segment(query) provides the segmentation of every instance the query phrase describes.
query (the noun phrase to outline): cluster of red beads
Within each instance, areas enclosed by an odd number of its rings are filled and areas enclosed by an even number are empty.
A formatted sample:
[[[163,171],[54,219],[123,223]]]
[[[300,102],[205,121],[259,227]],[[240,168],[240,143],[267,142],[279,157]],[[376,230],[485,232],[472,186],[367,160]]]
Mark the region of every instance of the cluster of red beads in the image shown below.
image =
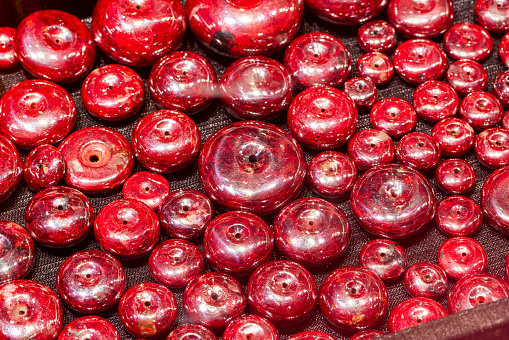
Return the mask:
[[[509,283],[487,271],[488,255],[475,236],[485,222],[509,236],[509,113],[509,71],[501,71],[493,81],[493,94],[488,92],[488,74],[482,64],[497,47],[501,62],[509,68],[509,6],[496,6],[494,0],[476,0],[474,11],[478,23],[454,23],[453,0],[373,0],[361,3],[357,0],[187,0],[185,7],[177,0],[98,0],[89,26],[73,15],[55,9],[31,13],[14,29],[0,26],[0,72],[9,74],[22,68],[38,79],[22,80],[5,91],[0,99],[0,195],[0,217],[22,181],[35,193],[26,204],[23,226],[0,219],[0,339],[120,339],[120,333],[107,319],[93,315],[81,317],[64,326],[64,308],[84,314],[95,314],[115,309],[125,332],[136,338],[197,339],[281,339],[280,330],[305,324],[319,310],[330,324],[357,339],[369,339],[382,335],[380,322],[388,315],[387,331],[395,332],[509,296]],[[297,36],[306,5],[317,17],[336,25],[360,25],[356,40],[365,54],[355,60],[341,39],[320,31]],[[411,263],[404,242],[433,225],[449,238],[436,249],[436,261]],[[73,253],[60,264],[52,288],[30,279],[37,252],[50,248],[65,248]],[[219,78],[210,58],[188,51],[178,51],[188,27],[198,41],[213,52],[239,59],[231,62]],[[338,265],[349,248],[352,229],[362,227],[373,238],[359,249],[358,266]],[[414,86],[413,101],[385,95],[396,77]],[[465,196],[475,191],[476,175],[468,154],[491,173],[483,183],[480,202]],[[410,297],[389,311],[390,292],[386,284],[402,280]],[[200,177],[200,190],[171,190],[170,184],[191,172]],[[202,122],[220,103],[230,125],[211,123],[204,129]],[[134,283],[127,273],[139,263],[147,263],[150,279]],[[334,339],[320,331],[300,331],[289,339]],[[89,113],[95,125],[80,129],[81,107]],[[96,66],[98,50],[118,64]],[[181,308],[188,324],[174,328]],[[507,33],[496,47],[490,32]],[[77,249],[93,236],[95,249]],[[109,198],[94,209],[93,203],[105,192]],[[327,275],[319,286],[315,276],[326,268]],[[373,20],[385,9],[389,22]],[[354,227],[343,210],[350,210],[357,223]],[[267,57],[285,49],[280,61]],[[369,128],[360,129],[359,120],[369,121]],[[349,208],[338,205],[350,195]],[[443,47],[431,40],[443,35]],[[152,67],[151,72],[138,72],[138,67]],[[124,127],[131,125],[132,134],[126,137]],[[397,35],[407,39],[397,46]],[[161,108],[147,113],[153,103]],[[445,300],[450,281],[455,282]]]

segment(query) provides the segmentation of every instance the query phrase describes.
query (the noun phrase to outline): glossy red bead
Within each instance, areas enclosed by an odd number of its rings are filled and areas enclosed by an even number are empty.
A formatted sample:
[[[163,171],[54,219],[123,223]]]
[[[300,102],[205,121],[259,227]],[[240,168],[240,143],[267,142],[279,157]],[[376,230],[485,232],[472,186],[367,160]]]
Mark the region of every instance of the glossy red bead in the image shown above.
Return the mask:
[[[503,64],[507,67],[509,67],[509,34],[505,34],[507,35],[504,35],[499,44],[498,54]],[[508,20],[509,22],[509,18],[508,16]],[[508,8],[509,9],[509,6],[507,6]],[[508,12],[509,15],[509,10]]]
[[[297,95],[292,102],[288,110],[287,120],[290,131],[300,144],[306,147],[319,150],[325,150],[334,149],[346,143],[352,136],[355,132],[358,120],[358,112],[352,99],[343,92],[334,88],[326,86],[315,86],[305,90]]]
[[[504,113],[502,105],[498,99],[493,94],[486,92],[479,91],[477,92],[473,92],[467,95],[462,101],[460,105],[459,116],[462,119],[466,121],[476,130],[483,130],[497,125],[502,120]]]
[[[294,87],[290,73],[282,64],[270,58],[261,56],[251,56],[242,58],[234,62],[226,69],[221,78],[219,84],[219,94],[222,104],[226,111],[238,119],[249,120],[266,120],[271,119],[281,114],[286,111],[292,100]]]
[[[68,13],[56,10],[42,10],[33,13],[26,17],[19,25],[16,32],[15,45],[16,53],[23,67],[36,77],[60,83],[67,83],[75,81],[83,77],[93,68],[96,58],[96,49],[91,32],[85,24],[77,17]]]
[[[397,47],[394,53],[393,60],[395,69],[398,75],[404,80],[412,84],[418,85],[428,80],[438,79],[446,72],[447,64],[446,54],[439,45],[432,41],[425,39],[412,39],[404,42]]]
[[[483,216],[480,206],[473,200],[467,197],[454,195],[446,197],[439,203],[435,220],[438,229],[450,236],[470,236],[476,233],[481,228],[483,221]]]
[[[312,86],[321,85],[336,87],[345,82],[351,71],[351,57],[348,49],[339,39],[331,35],[320,32],[310,32],[302,35],[293,40],[286,49],[284,56],[284,64],[288,69],[295,84],[298,88],[305,89]]]
[[[387,53],[396,47],[396,32],[394,27],[386,21],[380,20],[375,20],[363,24],[359,29],[357,35],[357,42],[362,49],[367,52],[376,52]]]
[[[481,164],[489,168],[495,169],[509,165],[509,130],[501,128],[492,128],[482,131],[476,138],[474,148],[477,158]]]
[[[444,48],[447,54],[452,58],[456,60],[467,59],[479,62],[484,60],[491,55],[493,48],[493,40],[490,34],[481,26],[468,22],[462,22],[454,25],[448,30],[444,36]]]
[[[19,60],[15,52],[15,36],[16,30],[11,27],[0,27],[0,72],[4,72],[11,71],[19,65]]]
[[[216,272],[210,272],[202,275],[192,280],[187,286],[183,294],[182,303],[185,316],[192,323],[199,324],[213,330],[220,330],[225,328],[229,323],[243,314],[247,306],[245,290],[238,281],[228,274]]]
[[[369,170],[360,177],[353,188],[350,202],[353,213],[359,223],[367,230],[373,234],[384,238],[397,239],[406,238],[414,235],[426,228],[433,219],[437,208],[437,203],[433,189],[425,177],[415,170],[406,166],[394,164],[387,164]]]
[[[443,317],[448,315],[447,311],[444,307],[434,300],[424,297],[414,297],[400,303],[394,308],[389,317],[388,325],[388,329],[390,333],[396,332],[415,326]]]
[[[125,291],[125,274],[124,269],[120,262],[113,256],[100,250],[83,250],[72,255],[65,260],[59,267],[56,277],[56,283],[57,291],[64,303],[72,309],[81,313],[97,313],[105,311],[115,306],[119,301]]]
[[[387,290],[383,282],[377,275],[366,269],[359,267],[343,267],[330,273],[321,285],[319,300],[320,308],[327,320],[337,327],[352,331],[370,328],[380,322],[384,317],[388,309],[388,297]],[[360,319],[359,315],[363,315]]]
[[[277,326],[289,326],[298,324],[309,318],[314,310],[317,303],[318,291],[315,279],[309,271],[299,264],[291,261],[281,260],[266,263],[257,269],[251,276],[248,283],[247,292],[249,305],[252,311],[256,314],[266,318]]]
[[[63,179],[65,172],[65,162],[63,156],[54,146],[46,144],[42,144],[32,150],[25,159],[24,168],[24,180],[27,186],[34,191],[39,191],[45,188],[58,184]]]
[[[0,134],[0,158],[3,160],[0,164],[0,204],[4,201],[15,191],[23,176],[23,163],[17,149],[9,139]]]
[[[497,33],[503,33],[509,31],[509,5],[503,1],[497,0],[476,0],[474,9],[474,13],[476,21],[483,27],[489,31]]]
[[[506,112],[503,118],[502,123],[502,127],[506,129],[509,129],[509,111],[507,112]]]
[[[481,204],[484,217],[489,224],[496,229],[505,234],[509,234],[509,206],[507,202],[509,202],[509,193],[506,189],[509,185],[509,167],[503,167],[490,174],[484,182],[481,193]]]
[[[98,316],[83,316],[72,321],[64,327],[57,340],[80,340],[84,339],[93,340],[121,340],[119,332],[116,329],[108,320]]]
[[[320,331],[303,331],[305,332],[300,332],[288,339],[290,340],[334,340],[334,338],[327,334]]]
[[[414,129],[417,121],[417,116],[415,111],[411,104],[406,101],[406,100],[394,97],[386,98],[379,101],[372,107],[370,115],[370,123],[375,128],[383,131],[393,138],[399,138],[408,133]]]
[[[444,270],[451,279],[457,280],[468,275],[485,272],[487,265],[487,255],[481,244],[471,238],[465,237],[453,237],[444,242],[440,247],[438,251],[438,263]]]
[[[175,329],[169,334],[165,340],[218,340],[214,333],[206,328],[200,325],[194,324],[187,324],[179,327]]]
[[[223,272],[235,276],[243,276],[250,275],[257,267],[266,262],[271,255],[274,245],[274,238],[272,230],[266,222],[258,216],[248,212],[238,211],[232,211],[220,215],[211,221],[207,227],[203,239],[203,252],[209,265],[217,271]]]
[[[224,340],[243,340],[247,339],[254,340],[279,340],[280,338],[278,331],[267,319],[254,315],[246,315],[240,317],[229,324],[223,333],[222,338]]]
[[[358,111],[365,111],[370,110],[372,106],[377,102],[377,96],[378,92],[376,86],[370,78],[360,77],[356,77],[358,78],[353,78],[345,82],[343,87],[343,91],[353,100]]]
[[[434,299],[436,300],[442,298],[446,293],[448,286],[448,280],[445,271],[439,266],[433,263],[427,262],[419,262],[409,267],[404,276],[404,284],[407,291],[412,297],[424,297]]]
[[[306,0],[307,7],[317,16],[321,19],[337,24],[344,25],[356,25],[361,24],[377,16],[387,6],[388,0],[370,0],[362,2],[355,0]]]
[[[371,168],[380,165],[390,163],[394,160],[395,152],[394,142],[388,134],[380,130],[374,129],[366,129],[358,132],[352,137],[348,144],[347,151],[348,155],[354,162],[358,170],[362,171],[366,171]]]
[[[375,330],[368,329],[356,333],[349,339],[352,340],[369,340],[377,338],[386,335],[383,332]]]
[[[200,42],[217,53],[236,58],[251,55],[270,55],[281,49],[294,38],[301,24],[304,10],[304,0],[286,0],[282,2],[274,0],[264,1],[235,0],[231,1],[223,0],[215,0],[211,2],[207,0],[191,0],[186,2],[186,12],[190,28],[193,33]]]
[[[488,82],[488,76],[484,67],[475,61],[471,60],[458,60],[451,64],[447,70],[446,77],[448,82],[461,96],[465,96],[470,93],[477,91],[482,91],[486,89]]]
[[[469,152],[474,145],[475,137],[474,129],[465,120],[453,117],[449,117],[442,120],[435,125],[432,130],[431,135],[439,145],[442,153],[446,156],[453,157],[461,156]]]
[[[13,222],[2,220],[0,220],[0,240],[1,244],[0,261],[0,283],[23,278],[30,272],[35,262],[35,245],[25,229],[19,225]]]
[[[134,158],[131,146],[127,139],[119,133],[110,129],[102,127],[89,127],[74,132],[70,135],[59,145],[58,149],[61,153],[66,163],[66,172],[64,178],[67,184],[80,190],[86,193],[102,193],[113,190],[121,185],[130,175],[134,167]]]
[[[185,35],[186,23],[184,9],[180,1],[166,0],[128,0],[119,2],[115,0],[99,0],[96,5],[93,13],[91,26],[95,42],[106,55],[119,63],[134,67],[151,66],[163,56],[177,49],[181,44]]]
[[[493,84],[493,92],[500,101],[504,107],[509,107],[509,71],[506,70],[499,73],[495,78]],[[504,115],[505,120],[506,119]]]
[[[393,77],[394,73],[394,66],[391,60],[385,54],[378,52],[370,52],[361,56],[357,61],[357,73],[362,77],[367,77],[371,79],[376,85],[384,85],[391,81]]]
[[[435,179],[439,187],[448,194],[464,194],[473,189],[475,185],[476,175],[475,171],[472,165],[464,160],[451,158],[444,161],[437,167],[435,174]]]
[[[231,124],[217,131],[207,139],[200,153],[198,167],[201,182],[206,194],[216,203],[229,210],[243,210],[259,214],[266,214],[278,210],[296,197],[303,185],[305,178],[307,165],[301,148],[295,139],[289,134],[273,124],[255,121],[244,121]]]
[[[371,271],[380,277],[384,281],[391,281],[400,278],[405,272],[408,262],[405,249],[395,242],[387,239],[376,239],[369,242],[363,246],[359,254],[359,262],[362,267]]]
[[[154,210],[157,211],[170,194],[170,185],[167,179],[161,175],[146,171],[141,171],[130,176],[124,183],[122,189],[122,194],[123,198],[134,199],[144,203]]]
[[[418,116],[423,119],[430,122],[436,122],[455,115],[457,112],[459,105],[459,97],[455,90],[448,84],[440,81],[432,80],[428,80],[417,87],[413,94],[413,106]]]
[[[419,132],[413,132],[407,134],[401,138],[396,147],[396,157],[399,163],[409,166],[423,173],[426,173],[434,170],[440,161],[441,153],[439,145],[432,136]]]
[[[142,257],[152,251],[159,241],[160,231],[159,221],[155,212],[146,205],[135,200],[127,199],[120,199],[111,202],[101,209],[97,215],[94,224],[94,231],[95,237],[101,248],[122,260],[132,260]]]
[[[92,228],[92,224],[94,219],[94,212],[93,207],[90,201],[84,194],[77,190],[72,188],[61,186],[55,186],[44,189],[36,194],[30,201],[27,206],[25,212],[25,225],[28,232],[33,239],[45,246],[55,248],[73,246],[86,238]]]
[[[284,207],[278,214],[274,222],[273,227],[276,246],[282,255],[291,260],[306,266],[320,266],[329,264],[338,259],[346,250],[350,237],[350,227],[345,213],[339,208],[325,200],[317,198],[303,198],[295,201]]]
[[[19,83],[10,88],[0,99],[0,132],[21,148],[31,149],[41,144],[54,144],[65,138],[73,128],[76,118],[76,108],[73,100],[67,91],[57,84],[44,80],[27,80]]]

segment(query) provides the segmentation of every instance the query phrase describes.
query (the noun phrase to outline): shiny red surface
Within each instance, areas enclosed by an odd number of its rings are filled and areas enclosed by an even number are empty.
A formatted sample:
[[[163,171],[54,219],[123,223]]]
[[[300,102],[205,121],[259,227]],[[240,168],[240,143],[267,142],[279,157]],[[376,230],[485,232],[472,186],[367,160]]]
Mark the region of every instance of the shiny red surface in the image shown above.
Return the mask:
[[[448,287],[448,281],[446,273],[441,267],[436,264],[428,262],[419,262],[409,267],[405,273],[404,280],[404,284],[407,291],[412,297],[424,297],[438,300],[444,296]]]
[[[473,200],[467,197],[456,195],[445,197],[439,204],[435,218],[435,223],[438,229],[450,236],[470,236],[476,233],[481,228],[483,221],[483,217],[481,207]]]
[[[348,155],[354,162],[359,171],[366,171],[373,167],[384,164],[390,163],[394,160],[395,152],[394,142],[388,134],[380,130],[374,129],[364,129],[366,130],[361,130],[354,135],[348,143],[347,150]]]
[[[46,144],[42,144],[32,150],[25,159],[24,166],[24,180],[27,186],[34,191],[39,191],[45,188],[58,184],[63,179],[65,172],[65,162],[63,156],[54,146]]]
[[[474,13],[476,21],[483,27],[489,31],[496,33],[504,33],[509,31],[509,5],[503,1],[495,0],[476,0],[474,9]]]
[[[375,128],[383,131],[393,138],[399,138],[411,132],[415,127],[417,120],[416,112],[410,103],[403,99],[394,97],[388,97],[390,98],[385,98],[377,102],[372,108],[370,114],[370,123]]]
[[[451,64],[447,70],[446,77],[449,84],[456,90],[459,95],[463,96],[476,91],[482,91],[486,89],[488,82],[488,76],[486,71],[482,65],[472,60],[458,60]]]
[[[487,265],[487,255],[481,244],[474,240],[468,237],[453,237],[443,243],[438,250],[437,259],[438,257],[438,263],[444,270],[451,279],[456,280],[469,275],[485,272]]]
[[[486,92],[478,91],[469,93],[461,102],[459,112],[459,118],[460,118],[466,121],[476,130],[482,130],[496,126],[502,120],[504,113],[502,105],[498,99],[493,94]]]
[[[370,52],[361,56],[357,61],[357,65],[356,69],[359,76],[364,77],[369,77],[375,84],[379,86],[384,85],[388,83],[392,80],[394,73],[394,66],[392,62],[389,57],[384,54],[380,52]]]
[[[358,77],[349,80],[344,83],[343,90],[354,102],[358,111],[366,111],[370,110],[372,106],[376,103],[377,99],[378,92],[376,86],[370,78]]]
[[[363,246],[359,254],[359,262],[362,267],[369,270],[386,282],[395,280],[401,277],[405,272],[408,265],[407,255],[405,249],[397,243],[391,240],[385,239],[376,239],[369,242]]]
[[[416,112],[420,118],[430,122],[436,122],[455,115],[457,112],[459,105],[459,97],[455,90],[449,84],[435,80],[428,80],[417,87],[413,94],[413,105]]]
[[[107,320],[98,316],[85,316],[74,320],[67,324],[59,335],[58,340],[79,340],[83,339],[94,340],[121,340],[119,333],[113,325]]]
[[[503,167],[489,175],[483,185],[480,202],[483,210],[484,217],[489,224],[496,229],[505,234],[509,234],[509,192],[505,188],[509,187],[509,167]]]
[[[479,62],[484,60],[489,57],[493,49],[493,40],[490,34],[481,26],[468,22],[461,22],[463,23],[458,23],[449,28],[449,29],[444,36],[444,48],[448,55],[455,60],[466,59],[473,60]]]
[[[19,60],[15,53],[14,42],[16,30],[11,27],[0,27],[0,72],[8,72],[16,68],[19,64]]]
[[[396,32],[394,27],[386,21],[380,20],[374,20],[364,23],[359,29],[357,36],[357,40],[360,47],[367,52],[376,52],[387,53],[396,47]]]
[[[431,135],[439,145],[442,153],[446,156],[453,157],[461,156],[466,154],[473,148],[475,137],[474,129],[465,120],[453,117],[449,117],[444,119],[437,123],[435,125],[432,130]]]
[[[369,0],[365,1],[353,0],[306,0],[307,7],[319,18],[336,24],[345,25],[357,25],[365,22],[377,16],[387,6],[388,0]]]
[[[489,168],[496,169],[509,165],[509,130],[501,128],[492,128],[482,131],[475,139],[474,150],[477,158],[481,164]]]
[[[238,318],[230,323],[223,333],[222,338],[224,340],[243,340],[247,339],[254,340],[279,340],[280,338],[278,331],[267,319],[254,315],[246,315]]]
[[[388,328],[390,333],[396,332],[443,317],[448,315],[447,310],[437,302],[431,299],[424,297],[414,297],[400,303],[394,308],[389,317]]]
[[[9,139],[0,134],[0,158],[3,160],[0,164],[0,203],[4,202],[16,189],[23,176],[23,163],[17,149]]]
[[[31,271],[35,262],[35,247],[34,243],[25,229],[21,226],[13,222],[2,220],[0,220],[0,283],[23,278]]]
[[[440,161],[441,153],[439,145],[431,135],[419,132],[412,132],[403,136],[396,146],[396,158],[399,163],[409,166],[422,173],[426,173],[434,170]]]
[[[134,199],[144,203],[154,210],[157,211],[170,194],[170,185],[167,179],[161,175],[146,171],[140,171],[129,177],[124,183],[122,189],[122,194],[123,198]]]
[[[464,160],[452,158],[444,161],[437,167],[435,174],[435,179],[439,187],[448,194],[465,194],[469,192],[475,187],[476,175],[474,167]]]

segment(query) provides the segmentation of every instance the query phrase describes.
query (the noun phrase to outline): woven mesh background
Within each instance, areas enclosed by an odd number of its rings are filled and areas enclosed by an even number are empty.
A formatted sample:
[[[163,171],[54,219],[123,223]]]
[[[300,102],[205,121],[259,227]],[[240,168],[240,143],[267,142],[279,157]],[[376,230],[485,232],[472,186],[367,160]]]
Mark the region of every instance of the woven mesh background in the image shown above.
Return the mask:
[[[100,249],[92,234],[87,239],[78,245],[71,248],[61,249],[52,249],[37,245],[36,265],[27,278],[43,283],[55,290],[55,280],[57,271],[60,265],[67,257],[80,250],[87,249]],[[87,113],[83,106],[80,95],[80,82],[64,86],[71,94],[76,104],[78,117],[73,131],[90,126],[105,126],[120,132],[129,140],[135,124],[144,116],[158,108],[148,95],[140,112],[132,118],[118,123],[111,123],[99,120]],[[352,233],[349,247],[345,255],[327,267],[311,269],[319,287],[330,271],[343,266],[359,265],[358,258],[359,252],[363,245],[374,238],[359,226],[352,214],[349,201],[331,201],[340,207],[347,215],[351,225]],[[400,242],[407,252],[410,265],[422,261],[436,262],[437,249],[448,238],[434,226],[414,237]],[[473,238],[483,245],[488,255],[488,265],[487,272],[504,277],[504,262],[509,249],[507,237],[496,231],[485,223],[480,230]],[[310,32],[326,32],[339,38],[350,50],[354,63],[363,53],[357,44],[356,35],[358,27],[343,27],[326,23],[318,19],[306,9],[304,21],[299,34]],[[8,201],[0,205],[0,219],[12,221],[24,226],[24,209],[34,194],[22,183]],[[191,117],[198,123],[203,142],[216,130],[234,121],[222,108],[218,101],[210,109]],[[295,333],[306,330],[321,330],[338,339],[346,339],[353,334],[333,327],[325,320],[318,307],[308,321],[298,326],[280,330],[283,339],[287,339]],[[164,175],[170,182],[172,190],[183,189],[191,189],[202,190],[196,162],[180,172]],[[189,30],[181,50],[190,50],[202,55],[212,62],[219,77],[233,60],[222,57],[208,50],[197,41]],[[147,257],[141,260],[123,263],[126,271],[127,288],[142,282],[155,282],[148,272]],[[396,75],[387,86],[379,88],[379,99],[389,97],[398,97],[411,101],[414,87],[406,83]],[[496,52],[502,35],[494,35],[494,53],[483,64],[489,76],[489,86],[488,91],[492,92],[492,84],[496,75],[505,69]],[[482,185],[490,171],[479,164],[473,151],[463,158],[474,166],[477,175],[476,186],[469,197],[479,202]],[[474,22],[474,0],[455,0],[455,23],[466,21]],[[404,287],[402,278],[387,285],[389,296],[389,305],[390,311],[400,302],[410,297]],[[0,75],[0,94],[19,82],[33,77],[25,71],[21,69],[11,73]],[[122,197],[119,189],[105,195],[89,195],[96,213],[106,204]],[[134,339],[125,332],[119,321],[117,312],[115,308],[99,315],[109,320],[120,332],[122,339]],[[186,323],[181,304],[183,290],[175,289],[174,292],[179,302],[179,313],[177,325]],[[369,114],[360,114],[358,131],[369,127]],[[419,119],[416,130],[430,134],[432,125]],[[82,315],[65,307],[65,324]],[[437,199],[441,200],[445,195],[437,187],[432,173],[428,178],[436,191]],[[99,52],[96,67],[113,62]],[[288,131],[285,116],[270,121]],[[135,69],[146,82],[151,68]],[[305,186],[300,197],[312,197],[315,195]],[[85,23],[89,25],[91,21],[90,13],[80,13]],[[387,316],[377,328],[387,333]],[[308,162],[317,152],[305,150],[306,156]],[[281,63],[283,52],[272,56]],[[274,216],[266,216],[267,223],[272,224]],[[280,259],[281,255],[275,251],[272,259]],[[387,20],[385,10],[379,18]],[[143,169],[138,163],[134,171],[139,171]],[[446,298],[439,301],[446,307]],[[167,239],[167,235],[161,235],[161,241]],[[435,39],[436,42],[443,46],[441,39]],[[21,150],[24,159],[28,152]],[[196,244],[201,247],[201,240],[197,240]],[[356,72],[352,71],[351,77],[356,76]],[[346,147],[339,150],[346,153]],[[82,8],[92,8],[81,4]]]

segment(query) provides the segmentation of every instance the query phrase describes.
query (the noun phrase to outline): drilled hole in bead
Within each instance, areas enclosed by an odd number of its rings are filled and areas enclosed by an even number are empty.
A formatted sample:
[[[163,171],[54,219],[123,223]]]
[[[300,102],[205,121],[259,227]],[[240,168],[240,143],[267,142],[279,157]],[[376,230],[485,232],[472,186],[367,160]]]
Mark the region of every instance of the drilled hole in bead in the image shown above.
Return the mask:
[[[381,66],[379,64],[375,64],[374,66],[375,68],[379,68]]]
[[[500,8],[502,7],[502,4],[498,3],[500,4],[497,4],[497,7]]]
[[[257,157],[255,155],[251,155],[250,157],[249,155],[249,162],[253,163],[257,162]]]
[[[419,142],[418,145],[420,147],[424,147],[424,143],[423,142]]]
[[[373,143],[371,143],[370,146],[371,148],[375,148],[373,147],[377,146]]]
[[[459,209],[456,213],[457,215],[461,215],[461,211]]]
[[[165,136],[169,136],[170,134],[170,132],[168,131],[166,131],[164,132]]]
[[[187,71],[183,71],[182,75],[183,74],[185,76],[187,76],[188,72],[187,74]]]
[[[141,6],[140,5],[136,5],[136,9],[139,9],[137,10],[141,9]]]
[[[352,295],[355,295],[357,293],[357,289],[355,288],[351,288],[350,292],[351,292]]]
[[[501,146],[502,144],[502,142],[498,140],[494,143],[498,146]]]
[[[99,157],[97,155],[93,155],[89,157],[89,161],[95,163],[99,161]]]
[[[183,206],[183,211],[187,211],[186,212],[190,210],[190,207],[188,206]]]
[[[113,86],[111,85],[108,86],[109,89],[113,89]]]
[[[453,169],[453,171],[455,174],[459,174],[460,172],[461,171],[457,168]]]
[[[470,71],[468,71],[465,73],[469,76],[471,74]]]
[[[19,310],[18,314],[21,316],[23,316],[25,313],[25,311],[23,310]]]
[[[438,95],[434,95],[433,97],[434,99],[438,99]]]
[[[150,301],[145,301],[144,304],[146,307],[150,307],[151,305]]]
[[[63,210],[63,205],[58,205],[57,209],[61,211]]]
[[[365,87],[361,84],[358,85],[358,90],[363,90],[364,88]]]
[[[481,304],[482,304],[486,301],[485,298],[486,297],[480,296],[477,298],[477,302]]]
[[[240,234],[242,233],[236,233],[235,236],[236,239],[240,239],[242,235]]]
[[[419,317],[416,321],[417,323],[421,323],[422,321],[421,317],[420,319]]]
[[[486,106],[487,105],[483,102],[481,102],[477,104],[477,107],[480,109],[484,109]]]
[[[323,108],[321,110],[322,113],[326,112],[326,110],[327,109]]]
[[[35,103],[31,103],[30,108],[32,109],[36,109],[37,108],[37,104]]]
[[[314,225],[314,221],[308,221],[308,223],[311,227],[312,226]]]
[[[431,280],[431,276],[429,274],[425,274],[423,278],[425,282],[429,282]]]
[[[283,281],[282,286],[284,289],[288,288],[288,283],[284,282]]]
[[[466,255],[466,252],[462,252],[461,255],[462,257],[466,257],[467,253]]]
[[[418,55],[419,58],[423,58],[423,55],[421,54]]]
[[[396,117],[396,114],[392,112],[393,113],[390,113],[391,118],[392,117]]]
[[[382,257],[385,257],[386,255],[386,253],[382,253],[384,252],[380,253],[381,258]]]
[[[1,45],[2,49],[3,48],[5,47],[5,43],[2,42]]]
[[[128,221],[124,220],[122,223],[125,225],[129,224],[128,223]]]
[[[145,187],[144,189],[147,193],[148,191],[149,193],[150,189],[149,187]]]
[[[180,262],[180,258],[178,257],[174,257],[174,262]]]
[[[91,274],[86,274],[86,278],[90,278],[91,276]]]
[[[314,54],[314,57],[317,58],[320,56],[318,54]]]
[[[211,297],[213,300],[218,300],[219,296],[215,293],[213,293],[212,292]]]
[[[468,38],[466,38],[467,42],[469,42],[470,44],[471,40],[468,36]]]
[[[57,44],[61,42],[59,41],[61,40],[57,39],[55,41]]]
[[[397,193],[395,192],[391,192],[391,196],[394,198],[398,197]]]
[[[254,338],[254,335],[252,334],[247,334],[246,337],[247,340],[250,340]]]

